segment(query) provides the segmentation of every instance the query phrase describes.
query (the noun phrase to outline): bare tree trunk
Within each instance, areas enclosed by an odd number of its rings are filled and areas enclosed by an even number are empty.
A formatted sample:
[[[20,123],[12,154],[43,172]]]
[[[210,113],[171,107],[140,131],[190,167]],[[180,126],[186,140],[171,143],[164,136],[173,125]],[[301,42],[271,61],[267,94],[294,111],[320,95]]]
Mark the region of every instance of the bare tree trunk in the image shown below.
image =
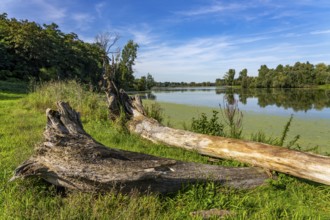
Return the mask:
[[[58,111],[47,109],[46,113],[47,117],[47,125],[44,133],[45,141],[37,147],[34,155],[17,168],[12,179],[34,176],[40,177],[52,184],[70,189],[85,191],[109,191],[115,189],[124,192],[128,192],[135,188],[142,191],[165,193],[173,192],[182,188],[182,184],[187,184],[199,182],[212,181],[230,186],[244,188],[254,187],[263,184],[264,180],[268,178],[267,174],[263,169],[251,167],[239,168],[229,168],[210,165],[184,162],[138,153],[108,148],[94,140],[91,136],[84,131],[79,114],[72,109],[66,102],[58,102]]]
[[[161,142],[169,145],[199,152],[200,154],[215,157],[235,160],[271,170],[277,171],[324,184],[330,185],[330,157],[292,150],[281,147],[249,141],[240,140],[215,136],[204,135],[182,130],[165,127],[153,119],[146,117],[144,112],[142,103],[139,97],[129,97],[122,91],[113,90],[111,94],[107,91],[108,97],[109,109],[112,113],[112,101],[116,100],[117,106],[123,106],[123,109],[129,119],[128,124],[129,131],[139,134],[143,138],[156,142]]]

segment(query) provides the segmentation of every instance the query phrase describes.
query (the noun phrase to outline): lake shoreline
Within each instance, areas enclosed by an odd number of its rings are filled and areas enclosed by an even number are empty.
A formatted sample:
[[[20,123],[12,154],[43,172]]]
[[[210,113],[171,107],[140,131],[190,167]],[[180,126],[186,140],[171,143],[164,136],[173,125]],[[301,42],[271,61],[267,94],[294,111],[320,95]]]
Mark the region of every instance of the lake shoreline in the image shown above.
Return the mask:
[[[296,117],[294,116],[287,139],[288,142],[293,139],[297,134],[301,136],[298,143],[303,149],[308,149],[319,145],[319,153],[330,153],[330,139],[327,138],[330,131],[330,119],[320,119]],[[285,125],[289,119],[289,116],[273,115],[250,111],[242,111],[244,116],[243,121],[243,135],[245,139],[250,138],[251,134],[261,131],[265,133],[269,137],[274,137],[272,138],[280,137]],[[197,118],[199,114],[204,113],[210,116],[213,110],[219,111],[221,109],[197,105],[178,104],[167,102],[161,102],[149,100],[142,100],[147,105],[157,102],[160,105],[164,112],[165,116],[164,124],[177,128],[183,129],[190,126],[191,120],[193,117]]]

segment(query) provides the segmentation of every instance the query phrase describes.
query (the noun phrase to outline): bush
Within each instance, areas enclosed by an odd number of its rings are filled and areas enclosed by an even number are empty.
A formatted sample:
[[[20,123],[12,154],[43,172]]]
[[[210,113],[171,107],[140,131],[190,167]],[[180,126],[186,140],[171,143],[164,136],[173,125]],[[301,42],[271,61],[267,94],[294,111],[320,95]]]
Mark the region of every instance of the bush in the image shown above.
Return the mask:
[[[199,133],[211,135],[216,136],[224,136],[223,127],[224,127],[222,123],[220,121],[219,123],[219,118],[218,116],[219,112],[214,110],[212,116],[209,120],[204,112],[197,118],[198,119],[192,118],[192,122],[191,127],[192,131]]]

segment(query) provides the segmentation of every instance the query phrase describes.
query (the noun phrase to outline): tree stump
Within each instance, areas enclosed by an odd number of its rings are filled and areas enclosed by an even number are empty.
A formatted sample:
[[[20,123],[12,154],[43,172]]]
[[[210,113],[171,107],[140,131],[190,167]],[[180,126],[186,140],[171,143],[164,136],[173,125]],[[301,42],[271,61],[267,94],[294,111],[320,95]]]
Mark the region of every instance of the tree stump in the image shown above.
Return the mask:
[[[168,193],[177,191],[185,184],[191,184],[209,181],[213,181],[217,183],[240,188],[248,188],[261,185],[268,177],[264,169],[252,167],[233,168],[179,161],[138,153],[110,148],[104,146],[93,139],[90,135],[86,133],[81,122],[79,114],[75,111],[66,102],[57,102],[58,111],[47,109],[46,113],[47,119],[47,124],[44,134],[44,142],[38,146],[33,156],[16,168],[15,173],[11,180],[21,178],[37,176],[52,184],[70,189],[84,191],[100,192],[109,191],[114,189],[123,192],[129,192],[136,189],[142,192],[147,192]]]

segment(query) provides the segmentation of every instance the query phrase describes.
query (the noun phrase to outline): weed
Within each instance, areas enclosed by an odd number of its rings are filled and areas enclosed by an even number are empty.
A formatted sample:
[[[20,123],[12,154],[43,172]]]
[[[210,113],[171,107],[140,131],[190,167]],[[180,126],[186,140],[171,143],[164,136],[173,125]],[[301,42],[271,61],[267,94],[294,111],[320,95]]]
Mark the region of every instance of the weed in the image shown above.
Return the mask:
[[[270,145],[284,146],[284,143],[289,132],[291,124],[293,119],[293,115],[291,115],[289,119],[284,126],[280,138],[277,138],[267,137],[264,132],[261,131],[251,134],[250,140],[263,143],[272,144]],[[285,147],[289,149],[292,149],[301,150],[301,148],[297,142],[300,138],[300,135],[296,135],[292,140],[288,142],[288,143]]]
[[[289,131],[290,126],[293,119],[293,115],[291,113],[291,115],[287,123],[286,123],[282,132],[282,134],[278,144],[279,146],[283,146],[285,140]],[[299,137],[298,138],[299,140]]]
[[[257,131],[259,132],[253,133],[251,135],[250,140],[262,143],[265,143],[273,145],[277,143],[277,139],[276,138],[268,137],[267,137],[265,133],[261,131]]]
[[[160,123],[162,123],[164,118],[163,110],[159,104],[157,103],[153,103],[150,105],[146,105],[145,107],[145,111],[148,117],[154,118],[156,120]]]
[[[222,136],[224,135],[223,128],[224,127],[223,124],[222,125],[219,121],[218,113],[220,112],[214,110],[212,116],[209,120],[205,113],[203,113],[197,118],[192,118],[191,129],[195,132],[205,134],[216,136]]]
[[[241,138],[242,133],[243,129],[242,120],[243,122],[243,114],[238,107],[238,101],[233,98],[234,99],[229,99],[226,95],[223,100],[223,107],[220,106],[221,113],[223,117],[225,123],[229,126],[230,130],[230,132],[228,136],[232,138],[237,138],[237,139]]]

